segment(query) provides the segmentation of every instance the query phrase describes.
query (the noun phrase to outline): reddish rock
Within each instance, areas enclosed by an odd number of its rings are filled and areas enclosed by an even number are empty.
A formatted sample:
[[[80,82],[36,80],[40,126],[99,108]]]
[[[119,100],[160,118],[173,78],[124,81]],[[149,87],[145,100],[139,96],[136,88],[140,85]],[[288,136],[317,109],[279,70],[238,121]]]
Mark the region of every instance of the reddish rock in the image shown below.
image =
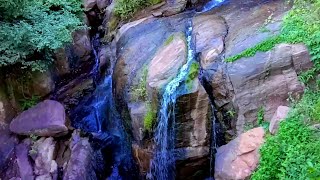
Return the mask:
[[[264,128],[259,127],[242,134],[238,137],[222,147],[218,148],[215,161],[215,180],[243,180],[249,177],[258,165],[259,159],[259,149],[264,141]]]
[[[279,106],[277,109],[277,110],[273,116],[270,122],[269,129],[269,130],[271,134],[275,134],[278,130],[280,122],[284,120],[287,116],[290,110],[290,108],[286,106]]]
[[[66,120],[65,115],[65,110],[62,104],[56,101],[50,100],[45,100],[34,107],[27,110],[23,112],[15,118],[13,120],[10,125],[10,130],[15,133],[21,135],[31,135],[31,134],[39,136],[57,136],[66,133],[68,130],[65,124]]]
[[[154,88],[158,90],[162,88],[162,86],[166,84],[173,78],[178,74],[179,70],[186,61],[187,49],[186,45],[185,36],[182,34],[176,34],[172,36],[173,40],[167,45],[166,44],[161,48],[158,51],[155,56],[151,61],[149,66],[148,71],[147,83],[149,87]]]

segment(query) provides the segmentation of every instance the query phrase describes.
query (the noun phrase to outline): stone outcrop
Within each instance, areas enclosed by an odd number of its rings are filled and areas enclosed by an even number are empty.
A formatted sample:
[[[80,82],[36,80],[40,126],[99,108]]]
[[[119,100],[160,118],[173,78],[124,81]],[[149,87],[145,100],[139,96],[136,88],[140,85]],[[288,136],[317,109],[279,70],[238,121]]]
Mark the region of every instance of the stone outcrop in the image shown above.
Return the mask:
[[[1,176],[1,174],[6,174],[2,171],[6,171],[9,168],[10,164],[9,162],[11,157],[13,156],[15,147],[18,143],[18,139],[9,132],[7,125],[0,125],[0,174],[0,178],[5,178]]]
[[[285,106],[289,104],[287,100],[291,94],[291,96],[297,98],[304,92],[304,86],[298,81],[298,74],[304,69],[312,67],[312,64],[306,47],[302,45],[297,45],[279,44],[271,51],[264,53],[259,53],[250,58],[244,58],[228,65],[228,72],[234,91],[233,105],[237,108],[238,112],[237,129],[238,133],[241,133],[246,123],[256,122],[257,112],[260,107],[264,108],[265,113],[264,118],[269,122],[279,106]],[[297,66],[295,62],[300,62]]]
[[[45,179],[49,180],[56,179],[58,174],[58,168],[57,164],[55,160],[55,155],[54,157],[56,143],[52,137],[48,138],[42,138],[38,140],[32,145],[32,149],[35,151],[30,153],[32,154],[33,153],[37,154],[35,156],[34,162],[35,160],[34,171],[35,175],[37,176],[36,179]]]
[[[58,102],[51,100],[46,100],[33,107],[28,110],[23,112],[14,119],[13,120],[10,125],[10,130],[15,133],[21,135],[26,135],[49,136],[57,136],[65,134],[68,130],[65,124],[66,120],[65,110],[62,104]]]
[[[271,134],[275,134],[277,132],[281,121],[285,120],[285,119],[287,116],[290,110],[290,108],[286,106],[279,106],[277,109],[270,122],[269,129],[269,130]]]
[[[89,142],[89,138],[81,138],[79,134],[76,132],[73,133],[70,149],[71,147],[71,156],[69,161],[64,172],[63,180],[86,179],[96,179],[94,171],[92,168],[93,162],[93,150]]]
[[[179,70],[186,61],[187,51],[185,36],[184,34],[187,21],[183,15],[179,15],[173,18],[160,18],[162,19],[148,18],[142,19],[123,26],[119,31],[116,37],[118,41],[118,60],[115,71],[114,77],[117,101],[123,114],[128,113],[130,117],[135,145],[134,146],[134,154],[142,173],[148,172],[150,160],[153,153],[153,144],[145,133],[143,125],[144,117],[147,111],[146,102],[143,102],[149,100],[156,104],[159,103],[161,89],[176,76]],[[180,172],[189,171],[189,174],[195,174],[203,167],[200,162],[208,162],[208,141],[210,132],[209,121],[211,116],[208,96],[197,78],[191,82],[190,90],[177,100],[177,142],[176,146],[180,152],[187,151],[189,152],[187,156],[180,156],[180,160],[178,170]],[[147,82],[147,91],[149,96],[147,100],[142,99],[137,101],[130,97],[133,88],[140,83],[144,65],[148,67]],[[128,107],[127,113],[123,107]],[[187,176],[179,174],[182,178]],[[151,42],[153,43],[145,43],[145,41]],[[210,42],[202,42],[204,44]],[[194,166],[192,164],[199,164]]]
[[[28,180],[34,179],[34,174],[32,165],[29,159],[29,151],[31,143],[30,139],[25,139],[23,142],[18,145],[17,146],[15,151],[16,153],[16,158],[17,164],[19,168],[19,174],[21,178]]]
[[[186,42],[184,34],[176,34],[171,37],[166,41],[173,40],[167,44],[165,43],[163,47],[158,50],[154,57],[151,61],[148,67],[147,86],[153,89],[159,90],[178,74],[180,68],[185,64],[187,51]]]
[[[215,180],[243,180],[249,177],[254,170],[257,166],[259,161],[259,149],[264,141],[264,129],[260,127],[261,128],[256,128],[248,131],[242,134],[238,137],[222,147],[218,148],[215,161]]]

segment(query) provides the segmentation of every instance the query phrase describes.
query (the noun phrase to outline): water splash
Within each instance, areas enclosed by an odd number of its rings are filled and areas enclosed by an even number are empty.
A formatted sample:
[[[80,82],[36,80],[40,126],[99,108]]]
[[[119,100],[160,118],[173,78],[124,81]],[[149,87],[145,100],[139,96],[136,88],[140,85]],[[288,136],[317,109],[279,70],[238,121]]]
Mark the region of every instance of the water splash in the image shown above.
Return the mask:
[[[205,5],[202,10],[201,12],[206,12],[212,10],[214,8],[219,6],[223,4],[225,0],[212,0],[210,1],[206,4]]]
[[[175,178],[175,160],[174,155],[175,133],[175,107],[177,98],[185,93],[185,88],[181,85],[184,81],[189,71],[191,65],[194,60],[195,52],[193,46],[192,33],[193,29],[192,25],[192,21],[190,20],[187,27],[186,34],[187,43],[188,49],[187,62],[182,66],[177,77],[167,84],[165,88],[161,103],[161,108],[159,114],[158,121],[158,125],[156,129],[155,135],[156,151],[153,159],[151,162],[150,172],[148,173],[147,178],[149,179],[170,180]]]

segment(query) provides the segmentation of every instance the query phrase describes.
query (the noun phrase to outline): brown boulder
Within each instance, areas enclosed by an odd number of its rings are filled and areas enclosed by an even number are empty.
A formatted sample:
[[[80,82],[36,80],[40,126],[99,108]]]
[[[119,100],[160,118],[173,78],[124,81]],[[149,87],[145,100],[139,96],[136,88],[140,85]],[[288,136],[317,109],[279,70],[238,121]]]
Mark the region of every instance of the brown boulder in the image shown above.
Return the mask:
[[[187,51],[186,43],[184,34],[176,34],[171,38],[173,38],[171,42],[169,44],[165,44],[162,48],[160,48],[154,57],[151,61],[148,70],[147,83],[149,87],[159,90],[173,78],[177,75],[179,70],[183,65],[186,61]]]
[[[65,124],[66,120],[65,115],[65,110],[62,104],[56,101],[50,100],[46,100],[31,108],[23,112],[15,118],[13,120],[10,125],[10,130],[15,133],[21,135],[27,135],[48,136],[57,136],[66,133],[68,130]]]
[[[277,109],[270,122],[269,129],[269,130],[271,134],[275,134],[277,131],[279,127],[281,121],[285,120],[285,119],[287,116],[290,110],[290,108],[286,106],[279,106]]]
[[[290,94],[294,97],[298,98],[304,92],[304,86],[298,81],[298,74],[301,71],[300,64],[296,70],[292,59],[300,59],[295,61],[304,62],[304,67],[309,67],[313,65],[308,54],[308,50],[305,46],[297,45],[279,44],[272,50],[265,53],[258,53],[253,57],[240,59],[235,62],[228,65],[228,72],[234,91],[235,95],[233,99],[233,104],[237,107],[238,113],[237,128],[238,134],[242,132],[246,123],[251,123],[256,122],[257,112],[260,107],[264,108],[265,112],[264,116],[266,120],[270,120],[279,106],[285,106],[289,104],[287,100]]]
[[[260,127],[261,128],[256,128],[242,134],[238,137],[222,147],[218,148],[215,161],[215,180],[243,180],[249,177],[254,170],[257,166],[259,161],[259,149],[264,141],[264,129]]]

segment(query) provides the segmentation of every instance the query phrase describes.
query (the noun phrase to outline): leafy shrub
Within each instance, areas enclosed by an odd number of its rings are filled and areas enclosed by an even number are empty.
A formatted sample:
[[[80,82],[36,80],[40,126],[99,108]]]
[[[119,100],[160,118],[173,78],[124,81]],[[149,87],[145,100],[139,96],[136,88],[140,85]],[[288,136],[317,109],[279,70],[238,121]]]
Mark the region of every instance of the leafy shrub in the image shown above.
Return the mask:
[[[81,1],[77,0],[0,0],[0,37],[1,41],[0,48],[0,67],[19,63],[23,67],[32,67],[33,70],[43,70],[53,59],[53,52],[57,49],[72,41],[72,37],[71,32],[82,27],[82,23],[79,17],[81,10]]]
[[[142,74],[138,85],[133,87],[132,90],[132,97],[134,101],[145,100],[146,100],[148,95],[147,92],[146,86],[147,82],[148,68],[149,67],[145,65],[142,69]]]
[[[294,106],[287,119],[281,123],[278,133],[274,136],[269,135],[266,139],[265,143],[261,149],[261,159],[257,171],[252,175],[251,179],[256,180],[293,179],[301,180],[310,179],[316,179],[320,178],[319,174],[320,162],[320,155],[319,151],[320,147],[320,140],[315,136],[316,132],[309,127],[306,120],[313,118],[311,116],[314,109],[316,109],[317,104],[316,102],[320,100],[320,92],[308,92],[298,104]]]
[[[123,19],[126,19],[133,16],[135,12],[136,12],[144,7],[157,4],[163,1],[161,0],[118,0],[115,6],[115,14],[118,16]]]
[[[153,127],[156,121],[156,114],[157,112],[153,106],[149,101],[147,104],[147,112],[144,118],[144,129],[148,131],[152,131],[153,129]]]
[[[169,37],[165,42],[165,46],[169,45],[174,39],[174,35],[173,35],[169,36]]]
[[[40,100],[40,96],[32,96],[31,98],[27,98],[19,100],[20,104],[22,110],[26,110],[36,105]]]
[[[191,66],[190,66],[188,74],[186,80],[186,84],[189,89],[193,88],[192,87],[192,83],[194,79],[198,77],[200,68],[200,66],[198,62],[192,62]]]

